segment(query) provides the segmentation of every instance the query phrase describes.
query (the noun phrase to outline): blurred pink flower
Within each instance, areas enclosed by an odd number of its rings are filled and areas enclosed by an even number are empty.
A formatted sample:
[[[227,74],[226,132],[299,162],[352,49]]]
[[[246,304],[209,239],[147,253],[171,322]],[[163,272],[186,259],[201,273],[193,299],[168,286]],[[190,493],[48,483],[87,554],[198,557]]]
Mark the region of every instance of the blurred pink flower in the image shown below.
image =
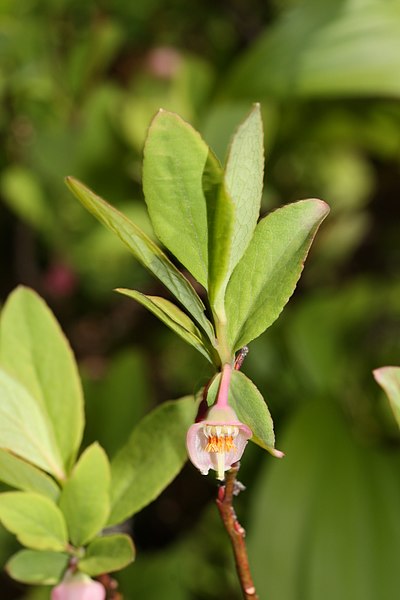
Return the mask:
[[[210,409],[206,418],[190,427],[187,434],[187,447],[190,460],[203,474],[207,474],[210,469],[216,470],[218,480],[224,481],[224,472],[229,470],[232,464],[240,460],[248,440],[252,436],[252,432],[248,426],[239,421],[235,411],[229,406],[221,406],[217,404]]]
[[[51,600],[105,600],[106,596],[106,591],[102,584],[87,577],[89,576],[80,573],[76,574],[67,574],[62,582],[53,589],[51,593]]]

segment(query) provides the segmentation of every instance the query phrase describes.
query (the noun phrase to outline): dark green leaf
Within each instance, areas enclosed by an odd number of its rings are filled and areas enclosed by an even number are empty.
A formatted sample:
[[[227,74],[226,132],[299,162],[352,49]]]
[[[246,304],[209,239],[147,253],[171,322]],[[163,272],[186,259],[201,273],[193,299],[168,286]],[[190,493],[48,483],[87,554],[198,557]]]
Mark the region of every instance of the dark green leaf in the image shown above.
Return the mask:
[[[117,289],[118,292],[132,298],[144,306],[175,332],[183,339],[194,347],[212,363],[220,364],[215,348],[212,347],[209,340],[188,316],[174,304],[164,298],[153,296],[147,296],[135,290],[123,289]]]
[[[133,223],[117,210],[102,199],[77,180],[69,176],[66,181],[71,190],[85,207],[101,222],[111,231],[117,235],[128,248],[139,262],[164,284],[185,307],[207,334],[211,341],[215,338],[212,326],[204,314],[205,309],[201,300],[191,285],[156,244]]]
[[[235,221],[235,207],[225,188],[224,184],[220,184],[210,188],[206,194],[208,210],[209,259],[209,280],[208,284],[210,304],[217,321],[221,322],[225,325],[225,319],[224,299],[226,287],[231,272],[230,268],[232,252],[233,236],[233,229]]]
[[[231,142],[225,172],[225,181],[227,190],[235,206],[235,215],[229,273],[233,270],[245,251],[250,241],[259,216],[263,185],[264,165],[263,128],[259,103],[255,104],[251,112],[237,130]]]
[[[302,271],[304,262],[315,234],[320,224],[329,212],[328,206],[320,200],[310,199],[287,205],[271,213],[259,222],[252,239],[243,257],[236,267],[228,284],[226,295],[226,307],[229,345],[234,352],[264,332],[277,318],[292,294]]]
[[[196,131],[176,114],[160,110],[153,120],[149,129],[144,151],[143,172],[143,187],[150,216],[157,236],[202,285],[207,288],[208,282],[208,256],[207,207],[203,185],[205,175],[211,187],[222,180],[222,170],[217,161],[211,154],[207,145]]]

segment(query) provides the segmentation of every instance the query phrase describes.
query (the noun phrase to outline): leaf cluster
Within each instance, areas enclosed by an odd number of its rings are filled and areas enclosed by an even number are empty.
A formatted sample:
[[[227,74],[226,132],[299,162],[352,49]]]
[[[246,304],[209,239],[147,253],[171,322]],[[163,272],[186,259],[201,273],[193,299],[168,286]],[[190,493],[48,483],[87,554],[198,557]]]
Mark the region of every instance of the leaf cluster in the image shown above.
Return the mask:
[[[84,425],[84,406],[80,379],[72,351],[54,316],[41,298],[32,290],[20,287],[9,297],[2,311],[0,326],[0,478],[10,489],[0,494],[0,521],[26,547],[10,558],[6,568],[12,577],[25,583],[56,584],[70,566],[92,576],[121,569],[134,559],[134,548],[131,538],[125,534],[107,532],[107,527],[120,523],[154,499],[177,474],[185,461],[184,433],[194,416],[195,404],[190,397],[166,403],[151,413],[137,426],[111,462],[99,444],[94,442],[78,456]]]
[[[256,104],[233,136],[224,168],[198,132],[176,114],[161,109],[151,123],[144,148],[143,187],[150,218],[157,237],[183,268],[190,274],[190,278],[171,261],[167,254],[134,223],[74,178],[68,176],[67,184],[87,209],[121,239],[139,262],[160,280],[177,302],[173,303],[166,297],[148,296],[136,290],[124,289],[116,290],[139,302],[203,355],[218,369],[223,363],[232,363],[236,352],[266,330],[277,318],[294,290],[315,233],[329,210],[325,203],[315,199],[305,200],[285,206],[259,219],[264,173],[263,129],[260,106]],[[253,441],[271,450],[274,445],[272,422],[267,406],[255,386],[248,379],[238,377],[237,412],[254,431]]]

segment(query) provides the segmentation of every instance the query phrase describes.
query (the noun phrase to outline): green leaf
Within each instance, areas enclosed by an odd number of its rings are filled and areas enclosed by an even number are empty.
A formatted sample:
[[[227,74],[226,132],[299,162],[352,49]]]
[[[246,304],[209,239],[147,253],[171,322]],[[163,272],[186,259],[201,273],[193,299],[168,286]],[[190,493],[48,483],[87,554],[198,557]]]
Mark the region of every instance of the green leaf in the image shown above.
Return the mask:
[[[25,491],[30,491],[39,493],[48,497],[52,500],[57,500],[60,490],[54,481],[42,471],[38,469],[31,464],[4,450],[0,449],[0,480],[10,486]]]
[[[400,524],[399,520],[400,484],[399,472],[400,456],[398,451],[383,451],[352,435],[348,425],[331,401],[303,405],[289,425],[282,442],[286,455],[284,460],[269,465],[260,475],[258,488],[254,490],[253,503],[248,514],[252,516],[247,529],[249,557],[257,590],[261,598],[271,597],[297,600],[302,597],[312,600],[328,599],[359,600],[369,599],[392,600],[394,591],[400,587],[398,557],[400,550]]]
[[[111,500],[112,506],[108,524],[113,525],[136,513],[142,508],[155,499],[180,471],[187,457],[185,442],[186,431],[193,422],[197,411],[197,405],[192,396],[173,401],[165,402],[145,417],[134,429],[127,443],[117,454],[111,464]]]
[[[240,421],[247,425],[252,431],[253,435],[251,441],[255,443],[272,454],[280,456],[274,448],[275,442],[273,423],[269,410],[260,392],[251,380],[245,376],[242,372],[234,370],[232,375],[229,393],[229,404],[235,411]],[[219,373],[214,379],[208,390],[207,398],[207,402],[209,406],[213,405],[216,400],[219,387],[221,375]]]
[[[257,97],[275,96],[285,99],[292,96],[308,97],[333,96],[400,96],[400,84],[398,74],[400,67],[400,7],[398,2],[382,2],[378,0],[366,2],[353,2],[348,0],[340,3],[326,2],[322,3],[312,2],[300,3],[293,9],[287,12],[272,27],[268,26],[267,30],[240,60],[225,85],[225,93],[231,96],[252,98]]]
[[[116,534],[114,535],[109,535],[97,538],[90,543],[87,548],[84,557],[79,562],[79,570],[93,577],[103,573],[107,573],[119,570],[125,567],[133,561],[135,557],[135,551],[133,543],[130,537],[124,534]]]
[[[132,298],[144,306],[175,332],[183,339],[194,347],[212,363],[219,364],[219,360],[215,348],[213,348],[208,339],[189,317],[179,308],[174,304],[164,298],[153,296],[147,296],[135,290],[123,289],[117,289],[118,292]]]
[[[209,187],[213,187],[215,180],[222,181],[222,170],[198,132],[176,114],[160,110],[151,123],[144,149],[143,174],[143,187],[146,201],[155,232],[164,244],[193,275],[207,289],[208,277],[208,254],[207,207],[203,185],[203,178],[207,179]]]
[[[226,299],[226,310],[229,342],[233,351],[237,350],[265,331],[277,318],[292,294],[302,271],[304,262],[315,234],[320,224],[329,212],[328,206],[320,200],[310,199],[287,205],[271,213],[259,222],[255,230],[254,235],[243,257],[237,265],[227,286]]]
[[[21,384],[16,381],[6,373],[0,369],[0,448],[10,451],[60,479],[65,477],[58,448],[55,441],[53,431],[46,416],[36,401]]]
[[[143,187],[151,219],[156,233],[162,242],[209,292],[211,305],[218,314],[223,313],[223,297],[228,276],[232,242],[232,231],[234,219],[234,206],[225,189],[222,169],[218,161],[207,145],[193,128],[176,114],[161,110],[154,119],[150,127],[144,150],[143,177]]]
[[[186,308],[213,342],[215,336],[212,325],[206,317],[204,313],[205,308],[201,300],[189,282],[173,264],[159,247],[133,223],[121,213],[98,196],[77,180],[68,176],[65,181],[71,190],[84,206],[101,222],[111,231],[117,235],[128,248],[139,262],[164,284],[171,292]]]
[[[84,423],[83,406],[83,398],[79,375],[73,354],[68,342],[54,316],[43,300],[34,291],[20,286],[9,297],[2,312],[0,330],[0,364],[25,387],[49,416],[61,456],[66,467],[72,464],[81,441]]]
[[[0,520],[7,529],[16,535],[21,544],[36,550],[45,550],[62,551],[66,549],[68,539],[65,522],[62,514],[58,507],[49,499],[39,494],[28,492],[7,492],[0,495]]]
[[[56,585],[62,577],[68,566],[69,559],[69,555],[65,553],[45,551],[25,550],[21,550],[12,556],[6,565],[5,568],[10,577],[22,583],[29,584]]]
[[[225,171],[225,178],[226,188],[235,206],[235,216],[229,274],[233,270],[245,251],[252,237],[259,216],[263,185],[264,165],[263,128],[259,103],[255,104],[249,115],[236,131],[231,143]]]
[[[400,367],[394,367],[389,366],[385,367],[373,370],[373,374],[376,380],[385,392],[389,400],[393,413],[398,424],[400,427]]]
[[[110,466],[104,450],[95,442],[83,452],[74,468],[70,477],[64,485],[60,498],[59,505],[66,521],[70,540],[76,546],[84,545],[96,535],[106,524],[110,509],[109,491],[110,481]]]
[[[235,207],[231,199],[227,193],[223,182],[221,184],[212,188],[206,193],[208,212],[209,257],[209,281],[208,285],[210,305],[218,320],[225,322],[224,296],[230,273],[230,267],[232,251],[233,235],[233,230],[235,219]]]

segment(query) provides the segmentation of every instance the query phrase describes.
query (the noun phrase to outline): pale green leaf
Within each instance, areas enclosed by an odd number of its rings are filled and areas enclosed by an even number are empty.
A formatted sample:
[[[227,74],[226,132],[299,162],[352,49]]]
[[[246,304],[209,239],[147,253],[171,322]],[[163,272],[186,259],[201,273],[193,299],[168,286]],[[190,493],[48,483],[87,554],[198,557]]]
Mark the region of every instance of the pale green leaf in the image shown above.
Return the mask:
[[[252,237],[259,215],[263,185],[264,165],[263,128],[259,103],[255,104],[251,112],[237,130],[231,142],[225,170],[225,178],[226,188],[235,206],[235,214],[229,272],[231,273],[246,249]]]
[[[118,292],[132,298],[144,306],[175,332],[183,339],[194,347],[212,363],[219,364],[219,360],[215,348],[212,347],[209,340],[195,324],[181,309],[171,302],[164,298],[153,296],[147,296],[137,291],[128,289],[117,289]]]
[[[10,577],[20,582],[27,584],[56,585],[59,582],[67,568],[70,558],[68,554],[59,552],[28,550],[21,550],[12,556],[10,560],[6,564],[5,568]]]
[[[0,448],[8,450],[50,473],[59,479],[63,479],[64,475],[61,457],[55,441],[53,431],[46,416],[41,407],[37,402],[20,383],[16,381],[5,372],[0,369]]]
[[[83,406],[83,398],[79,375],[73,354],[68,342],[54,316],[43,300],[32,290],[20,286],[9,297],[3,309],[0,324],[0,364],[25,387],[48,415],[54,431],[56,441],[65,466],[72,464],[81,441],[84,423]]]
[[[128,248],[139,262],[164,284],[171,292],[186,308],[212,341],[215,337],[212,326],[206,317],[204,312],[205,308],[200,298],[189,282],[172,263],[165,254],[151,239],[126,217],[74,178],[68,177],[66,182],[70,189],[85,207],[90,212],[111,231],[117,235]]]
[[[119,570],[125,567],[133,561],[135,557],[135,551],[133,543],[129,536],[124,534],[117,534],[113,535],[108,535],[94,539],[88,546],[84,556],[79,562],[79,570],[93,577],[103,573],[107,573]]]
[[[45,495],[54,501],[59,497],[60,490],[56,483],[48,475],[31,464],[5,450],[0,449],[0,480],[11,487],[26,491],[36,492]]]
[[[83,452],[63,488],[59,501],[59,505],[66,521],[70,540],[76,546],[84,545],[94,537],[106,524],[110,509],[109,489],[110,485],[110,466],[104,450],[95,442]]]
[[[400,6],[398,2],[373,0],[367,2],[347,0],[342,2],[303,2],[288,11],[273,25],[268,27],[265,32],[241,58],[225,84],[225,92],[231,96],[252,98],[276,96],[285,99],[289,97],[352,96],[400,96],[400,90]]]
[[[388,367],[382,367],[373,371],[373,374],[376,380],[385,392],[389,400],[393,413],[398,424],[400,427],[400,367],[386,366]]]
[[[18,491],[0,494],[0,520],[7,529],[16,535],[21,544],[36,550],[45,550],[62,551],[66,549],[68,539],[65,522],[61,511],[50,499],[35,493]]]
[[[260,392],[251,380],[245,376],[242,372],[234,370],[232,374],[231,382],[229,392],[229,404],[235,411],[240,421],[247,425],[251,430],[253,434],[250,440],[276,456],[274,448],[275,442],[273,423],[268,407]],[[216,400],[221,376],[219,373],[214,379],[208,390],[207,398],[207,402],[209,406],[213,405]]]
[[[142,508],[155,499],[180,471],[187,457],[185,442],[187,429],[194,421],[197,409],[197,405],[192,396],[173,401],[165,402],[149,414],[135,427],[128,442],[117,454],[111,464],[112,481],[111,486],[111,497],[112,507],[109,519],[109,526],[120,522],[136,513]]]
[[[235,351],[257,337],[275,321],[292,294],[302,271],[304,262],[315,234],[320,224],[329,212],[328,206],[320,200],[310,199],[287,205],[271,213],[259,222],[255,230],[254,235],[244,255],[236,267],[228,284],[226,295],[226,307],[228,334],[231,349]]]

